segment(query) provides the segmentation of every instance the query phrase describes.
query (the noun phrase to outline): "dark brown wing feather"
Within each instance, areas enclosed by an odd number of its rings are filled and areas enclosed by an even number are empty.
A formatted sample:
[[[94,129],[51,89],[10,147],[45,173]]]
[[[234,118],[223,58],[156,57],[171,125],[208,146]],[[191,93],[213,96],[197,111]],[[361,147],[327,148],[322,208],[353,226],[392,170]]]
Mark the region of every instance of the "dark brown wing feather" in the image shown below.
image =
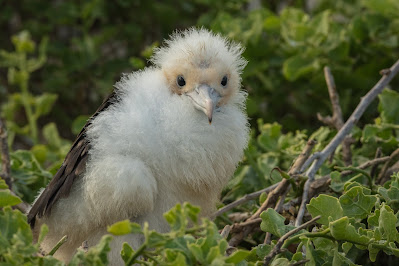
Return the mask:
[[[94,117],[106,109],[117,100],[117,97],[115,91],[106,98],[102,104],[88,121],[77,137],[60,168],[43,192],[34,204],[28,214],[28,222],[31,226],[33,228],[35,224],[36,216],[41,217],[45,214],[50,214],[51,209],[58,200],[58,199],[67,197],[76,178],[78,178],[85,170],[88,157],[88,152],[90,148],[89,142],[86,137],[86,132]]]

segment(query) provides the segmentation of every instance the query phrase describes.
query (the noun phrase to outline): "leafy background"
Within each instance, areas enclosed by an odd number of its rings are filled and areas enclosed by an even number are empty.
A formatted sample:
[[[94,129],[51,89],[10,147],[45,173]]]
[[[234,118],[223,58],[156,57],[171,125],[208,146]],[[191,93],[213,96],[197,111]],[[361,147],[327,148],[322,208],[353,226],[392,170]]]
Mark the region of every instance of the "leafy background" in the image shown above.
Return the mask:
[[[311,137],[319,141],[314,150],[321,150],[337,132],[317,120],[316,113],[331,114],[331,106],[323,74],[323,66],[329,66],[335,78],[344,118],[348,117],[361,98],[380,78],[379,71],[392,65],[399,57],[399,3],[395,0],[250,1],[246,0],[220,1],[197,0],[193,1],[168,0],[164,1],[93,0],[89,1],[14,1],[0,0],[0,93],[1,115],[7,126],[13,182],[12,191],[24,201],[31,203],[40,188],[46,185],[60,165],[74,137],[122,74],[144,68],[154,49],[174,30],[195,26],[209,28],[243,44],[246,48],[244,56],[249,62],[243,76],[244,89],[249,92],[247,108],[253,130],[251,140],[243,162],[223,193],[222,204],[227,204],[247,194],[275,184],[284,178],[273,168],[287,170]],[[394,156],[385,170],[382,165],[365,171],[353,170],[352,174],[342,174],[345,164],[339,147],[334,155],[318,172],[317,178],[331,177],[330,186],[310,201],[306,220],[321,214],[316,232],[306,231],[290,239],[291,249],[275,257],[272,263],[286,265],[300,261],[309,265],[397,264],[398,248],[399,185],[397,174],[390,178],[391,174],[398,171]],[[170,264],[259,264],[289,228],[297,210],[274,212],[270,209],[263,213],[260,229],[242,242],[238,251],[231,251],[217,230],[235,222],[235,217],[256,211],[267,195],[261,194],[260,198],[248,202],[218,217],[214,222],[206,220],[199,224],[196,207],[188,205],[177,206],[165,216],[171,226],[172,231],[164,235],[125,221],[109,229],[112,234],[143,233],[146,240],[142,249],[134,251],[128,246],[123,247],[122,256],[127,264],[147,259],[141,263]],[[399,110],[398,77],[368,109],[352,133],[352,166],[356,167],[374,158],[377,150],[384,156],[390,156],[398,148]],[[50,256],[36,256],[38,244],[30,244],[32,237],[24,215],[6,206],[16,205],[20,199],[11,195],[5,184],[0,183],[1,209],[0,218],[0,262],[18,265],[28,262],[62,264]],[[72,263],[105,263],[110,237],[106,236],[97,247],[77,253]],[[288,204],[302,194],[303,180],[298,179],[284,201]],[[271,243],[263,244],[266,230],[272,235]],[[191,218],[193,227],[186,223]]]

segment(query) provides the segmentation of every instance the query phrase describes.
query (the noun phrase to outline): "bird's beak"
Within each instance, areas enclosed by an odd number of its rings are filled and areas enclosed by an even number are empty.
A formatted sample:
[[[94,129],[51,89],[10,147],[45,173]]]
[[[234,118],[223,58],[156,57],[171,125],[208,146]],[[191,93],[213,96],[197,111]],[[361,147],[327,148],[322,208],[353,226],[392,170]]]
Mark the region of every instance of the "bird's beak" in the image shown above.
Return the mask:
[[[205,114],[208,118],[209,123],[211,124],[213,115],[213,113],[221,97],[219,93],[209,86],[205,84],[201,84],[192,91],[186,94],[193,102],[194,105],[196,109],[200,110],[205,113]]]

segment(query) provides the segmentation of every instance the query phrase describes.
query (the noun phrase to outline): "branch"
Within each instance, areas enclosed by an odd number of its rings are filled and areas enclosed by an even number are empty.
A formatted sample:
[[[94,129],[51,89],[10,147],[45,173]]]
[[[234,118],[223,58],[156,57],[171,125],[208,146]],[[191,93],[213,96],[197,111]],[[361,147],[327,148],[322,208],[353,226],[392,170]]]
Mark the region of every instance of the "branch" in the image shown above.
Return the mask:
[[[263,203],[259,209],[250,217],[248,218],[246,222],[257,219],[264,210],[271,206],[271,204],[276,202],[279,197],[284,194],[289,187],[290,183],[288,179],[283,179],[268,195],[267,199]],[[288,172],[288,175],[292,176],[298,173],[303,165],[306,161],[310,155],[313,148],[316,143],[317,142],[313,140],[309,140],[304,148],[302,152],[297,158],[292,166]],[[242,240],[244,238],[253,230],[253,226],[247,226],[243,230],[232,236],[229,242],[229,246],[237,246]]]
[[[366,109],[371,103],[382,91],[399,71],[399,60],[388,70],[383,72],[383,76],[371,90],[363,97],[362,97],[360,102],[354,111],[346,122],[330,142],[323,150],[320,154],[319,158],[314,161],[308,170],[306,174],[309,178],[305,184],[305,188],[303,193],[301,206],[295,223],[298,227],[302,222],[306,204],[308,200],[308,189],[310,184],[314,179],[316,173],[328,157],[337,147],[344,139],[350,132],[354,126],[361,117]]]
[[[374,165],[371,169],[370,171],[370,175],[373,179],[377,170],[378,165]],[[375,154],[375,159],[380,158],[382,155],[382,148],[380,147],[378,147]]]
[[[257,199],[263,192],[268,193],[273,190],[278,186],[280,182],[278,182],[278,183],[258,191],[248,194],[247,194],[241,198],[229,204],[228,204],[221,208],[213,214],[211,215],[211,219],[213,219],[222,214],[228,211],[229,211],[237,206],[242,204],[250,200]]]
[[[291,236],[295,234],[301,230],[314,223],[319,219],[321,218],[321,215],[320,215],[318,216],[317,216],[311,220],[296,228],[290,231],[281,237],[276,244],[273,249],[265,258],[265,260],[264,265],[268,265],[275,255],[281,253],[281,248],[286,240]]]
[[[388,160],[387,160],[382,168],[381,172],[380,172],[378,177],[376,183],[382,184],[384,183],[383,181],[386,173],[389,167],[389,166],[393,159],[399,155],[399,148],[398,148],[390,155]]]
[[[333,114],[332,118],[329,116],[323,117],[318,113],[317,115],[318,119],[331,127],[335,128],[339,130],[343,127],[344,123],[342,112],[339,102],[339,96],[335,84],[334,77],[332,76],[330,68],[326,66],[324,69],[324,73],[327,86],[330,98],[332,104]],[[354,141],[352,137],[346,136],[343,142],[342,147],[342,151],[343,159],[345,166],[352,165],[352,156],[350,146]]]

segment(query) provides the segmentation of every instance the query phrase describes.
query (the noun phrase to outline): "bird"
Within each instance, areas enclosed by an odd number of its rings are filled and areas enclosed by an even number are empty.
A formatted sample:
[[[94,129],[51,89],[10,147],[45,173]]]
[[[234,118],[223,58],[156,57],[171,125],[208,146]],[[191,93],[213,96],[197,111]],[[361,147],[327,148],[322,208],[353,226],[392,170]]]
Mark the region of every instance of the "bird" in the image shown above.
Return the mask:
[[[209,217],[215,210],[222,190],[232,176],[243,157],[249,138],[249,125],[245,107],[247,94],[242,88],[242,73],[247,62],[242,55],[244,48],[240,44],[204,28],[191,28],[175,32],[160,47],[155,49],[151,61],[152,65],[130,74],[123,74],[111,93],[87,122],[77,137],[59,169],[45,189],[40,192],[27,215],[36,241],[41,225],[47,224],[49,231],[41,243],[41,249],[48,253],[65,234],[69,240],[60,247],[53,256],[68,263],[83,241],[89,246],[95,246],[102,236],[107,234],[107,226],[125,219],[141,224],[148,222],[150,228],[164,233],[170,229],[162,214],[179,203],[188,202],[201,208],[200,216]],[[112,266],[122,264],[120,253],[122,243],[126,242],[137,249],[143,241],[142,237],[134,235],[114,236],[108,258]]]

